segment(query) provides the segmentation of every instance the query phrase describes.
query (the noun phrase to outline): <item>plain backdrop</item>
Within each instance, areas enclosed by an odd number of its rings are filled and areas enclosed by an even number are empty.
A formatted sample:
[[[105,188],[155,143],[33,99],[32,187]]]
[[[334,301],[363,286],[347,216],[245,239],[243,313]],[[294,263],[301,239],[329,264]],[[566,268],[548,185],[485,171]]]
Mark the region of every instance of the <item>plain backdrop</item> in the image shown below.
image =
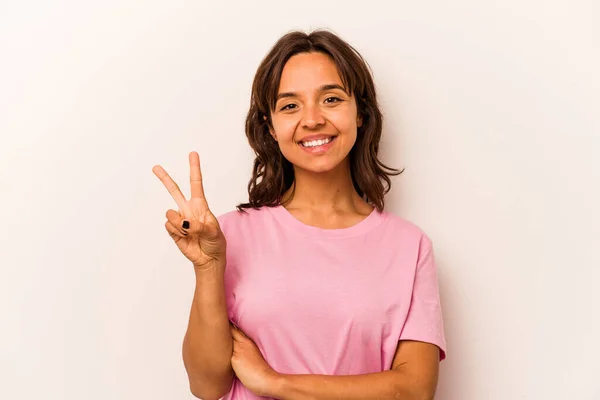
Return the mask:
[[[180,353],[194,284],[193,272],[164,229],[165,211],[177,206],[150,169],[157,163],[165,167],[188,195],[188,152],[200,152],[209,204],[216,215],[228,211],[244,200],[253,156],[243,133],[252,77],[262,57],[281,35],[292,29],[330,28],[357,48],[372,66],[385,119],[381,156],[385,163],[407,170],[394,181],[387,208],[420,226],[433,240],[437,256],[448,346],[448,359],[442,363],[438,400],[599,400],[600,276],[600,117],[600,7],[595,0],[320,1],[284,2],[276,1],[1,1],[0,9],[0,398],[15,400],[191,399]]]

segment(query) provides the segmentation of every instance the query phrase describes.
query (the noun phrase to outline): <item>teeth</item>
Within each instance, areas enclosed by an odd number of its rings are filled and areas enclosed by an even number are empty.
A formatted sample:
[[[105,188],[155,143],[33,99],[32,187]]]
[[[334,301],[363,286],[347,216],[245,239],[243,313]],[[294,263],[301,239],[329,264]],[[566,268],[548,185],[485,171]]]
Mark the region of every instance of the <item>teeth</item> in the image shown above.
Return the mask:
[[[333,140],[333,137],[330,137],[326,139],[317,140],[302,142],[301,143],[303,147],[312,147],[321,146],[330,142]]]

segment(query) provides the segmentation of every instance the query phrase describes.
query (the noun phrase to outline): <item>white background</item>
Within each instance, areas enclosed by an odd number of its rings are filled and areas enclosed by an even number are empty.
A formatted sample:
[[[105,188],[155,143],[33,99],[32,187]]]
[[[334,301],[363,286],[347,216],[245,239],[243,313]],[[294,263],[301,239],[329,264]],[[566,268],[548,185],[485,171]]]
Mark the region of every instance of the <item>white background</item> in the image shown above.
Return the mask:
[[[359,1],[246,2],[164,1],[1,1],[0,11],[0,399],[100,400],[109,399],[191,399],[180,355],[193,287],[193,272],[164,229],[164,212],[177,207],[150,169],[161,163],[188,193],[188,152],[196,149],[201,156],[208,200],[215,214],[224,213],[245,199],[252,157],[243,129],[253,74],[260,61],[277,38],[289,30],[328,27],[355,46],[372,65],[385,117],[382,159],[393,166],[406,168],[388,196],[388,209],[416,223],[433,238],[438,260],[448,342],[448,359],[442,363],[438,400],[599,400],[600,278],[600,122],[600,7],[595,0],[552,0]]]

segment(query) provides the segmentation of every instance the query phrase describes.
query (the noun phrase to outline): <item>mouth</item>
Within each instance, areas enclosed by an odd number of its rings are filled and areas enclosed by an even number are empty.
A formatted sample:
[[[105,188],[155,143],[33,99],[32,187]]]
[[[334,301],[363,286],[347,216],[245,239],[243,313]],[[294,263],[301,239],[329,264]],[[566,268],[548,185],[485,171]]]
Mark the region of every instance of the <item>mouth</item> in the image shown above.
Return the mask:
[[[301,146],[308,149],[315,149],[326,145],[330,143],[335,140],[337,136],[332,136],[325,138],[316,140],[312,140],[302,141],[298,142],[300,146]]]
[[[303,140],[298,142],[299,147],[304,151],[309,154],[316,155],[321,155],[328,154],[329,150],[334,146],[337,136],[327,136],[323,135],[323,136],[313,140]]]

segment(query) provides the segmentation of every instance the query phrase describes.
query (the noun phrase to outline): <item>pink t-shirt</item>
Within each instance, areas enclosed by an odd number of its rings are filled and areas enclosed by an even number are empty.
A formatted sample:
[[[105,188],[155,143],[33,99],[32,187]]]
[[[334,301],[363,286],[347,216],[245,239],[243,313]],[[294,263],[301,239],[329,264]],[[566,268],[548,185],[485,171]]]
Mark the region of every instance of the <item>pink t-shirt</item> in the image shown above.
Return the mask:
[[[439,347],[441,359],[445,358],[446,345],[438,289],[437,273],[430,239],[415,225],[391,213],[374,211],[358,224],[345,229],[323,229],[303,224],[282,206],[248,210],[245,214],[234,210],[218,218],[227,240],[227,264],[225,274],[225,286],[229,319],[254,340],[268,364],[277,372],[291,374],[351,375],[378,372],[390,369],[399,340],[415,340],[432,343]],[[224,399],[259,399],[236,379],[230,392]]]

